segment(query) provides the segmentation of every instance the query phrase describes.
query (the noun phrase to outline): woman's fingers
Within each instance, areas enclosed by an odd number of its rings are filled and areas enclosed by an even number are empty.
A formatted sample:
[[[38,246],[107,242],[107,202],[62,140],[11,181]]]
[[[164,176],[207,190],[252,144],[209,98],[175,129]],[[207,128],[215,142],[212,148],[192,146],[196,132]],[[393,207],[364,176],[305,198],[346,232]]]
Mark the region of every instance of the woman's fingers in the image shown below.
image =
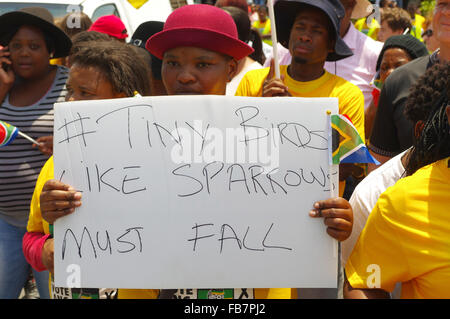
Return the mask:
[[[68,185],[56,180],[50,180],[45,183],[40,196],[40,204],[42,217],[51,224],[57,219],[74,212],[77,207],[81,206],[81,202],[82,194],[69,185]]]

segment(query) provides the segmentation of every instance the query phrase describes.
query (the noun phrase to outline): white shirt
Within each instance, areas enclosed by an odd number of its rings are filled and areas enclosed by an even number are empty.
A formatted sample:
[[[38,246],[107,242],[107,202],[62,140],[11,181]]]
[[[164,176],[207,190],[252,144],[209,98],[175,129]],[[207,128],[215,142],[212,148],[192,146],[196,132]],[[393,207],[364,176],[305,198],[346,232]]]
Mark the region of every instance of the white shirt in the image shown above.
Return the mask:
[[[342,263],[345,265],[365,225],[367,220],[379,197],[389,187],[393,186],[398,180],[402,178],[405,172],[401,159],[402,157],[408,150],[406,150],[388,161],[372,172],[359,183],[355,189],[349,201],[353,210],[353,228],[350,237],[341,243],[342,255]]]
[[[354,84],[360,88],[364,96],[365,105],[365,109],[368,108],[373,99],[372,94],[374,87],[371,83],[376,73],[376,63],[383,46],[383,43],[372,39],[356,29],[351,22],[350,26],[343,40],[353,52],[353,56],[334,62],[325,62],[324,68],[330,73],[337,75]],[[277,43],[278,53],[279,65],[289,65],[291,62],[291,56],[288,49]],[[264,64],[265,67],[269,66],[273,54],[269,54]]]
[[[251,70],[258,69],[262,68],[262,66],[259,62],[255,61],[253,63],[247,66],[229,82],[227,83],[226,90],[226,95],[231,96],[229,95],[234,96],[238,87],[240,82],[246,73]]]

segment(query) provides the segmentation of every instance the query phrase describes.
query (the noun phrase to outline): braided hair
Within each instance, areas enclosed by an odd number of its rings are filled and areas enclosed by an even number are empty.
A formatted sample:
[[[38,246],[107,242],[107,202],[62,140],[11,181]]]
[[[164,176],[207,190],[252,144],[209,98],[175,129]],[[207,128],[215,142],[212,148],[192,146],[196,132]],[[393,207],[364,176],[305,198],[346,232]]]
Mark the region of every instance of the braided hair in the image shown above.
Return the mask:
[[[423,118],[424,125],[420,136],[416,138],[409,156],[406,168],[406,174],[411,175],[416,172],[419,168],[450,156],[450,129],[446,113],[446,108],[449,104],[450,90],[450,82],[449,78],[450,68],[450,62],[435,65],[426,72],[412,89],[405,110],[405,114],[416,123]]]
[[[136,53],[131,47],[117,41],[96,41],[95,45],[92,45],[92,41],[78,43],[73,49],[73,53],[71,57],[71,64],[77,64],[84,67],[93,67],[99,70],[104,77],[110,82],[113,88],[116,93],[124,93],[128,97],[133,97],[136,90],[141,96],[146,96],[150,95],[149,69],[145,63]]]

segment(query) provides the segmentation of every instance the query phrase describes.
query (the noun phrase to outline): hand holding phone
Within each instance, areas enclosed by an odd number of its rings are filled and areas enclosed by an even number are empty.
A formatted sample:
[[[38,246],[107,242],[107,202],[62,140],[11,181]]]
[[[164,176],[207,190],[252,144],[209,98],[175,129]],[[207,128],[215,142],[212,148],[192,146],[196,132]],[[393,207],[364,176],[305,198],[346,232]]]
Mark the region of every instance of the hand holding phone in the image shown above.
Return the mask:
[[[7,46],[6,47],[0,46],[0,61],[1,65],[0,70],[0,95],[6,94],[10,90],[14,83],[15,77],[12,68],[12,62],[10,58],[10,54],[9,50]],[[0,100],[1,98],[3,96],[0,96]]]

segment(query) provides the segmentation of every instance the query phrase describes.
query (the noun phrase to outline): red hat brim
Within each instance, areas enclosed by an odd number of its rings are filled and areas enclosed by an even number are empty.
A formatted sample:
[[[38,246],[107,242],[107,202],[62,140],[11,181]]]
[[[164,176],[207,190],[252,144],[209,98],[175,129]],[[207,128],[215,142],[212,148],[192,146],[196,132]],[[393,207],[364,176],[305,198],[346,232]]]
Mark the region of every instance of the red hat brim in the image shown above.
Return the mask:
[[[250,46],[243,42],[226,34],[202,28],[171,28],[173,29],[164,30],[156,34],[149,38],[146,44],[146,49],[151,53],[160,59],[163,59],[163,56],[166,51],[178,47],[197,47],[221,53],[230,56],[237,60],[240,60],[255,51]]]

